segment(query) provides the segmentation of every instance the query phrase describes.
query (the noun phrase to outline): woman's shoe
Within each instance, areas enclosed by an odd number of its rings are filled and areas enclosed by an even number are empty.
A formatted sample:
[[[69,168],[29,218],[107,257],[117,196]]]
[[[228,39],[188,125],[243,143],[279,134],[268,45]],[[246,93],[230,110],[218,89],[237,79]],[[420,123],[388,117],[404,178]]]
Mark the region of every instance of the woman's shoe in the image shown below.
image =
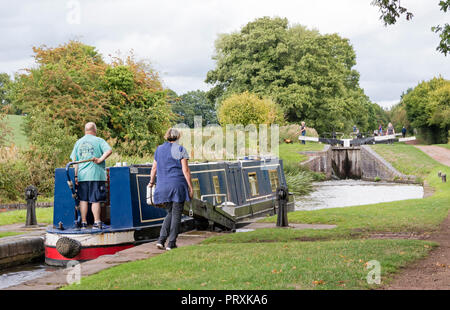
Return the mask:
[[[161,250],[165,250],[167,248],[163,247],[165,246],[160,243],[158,243],[157,242],[156,247]]]

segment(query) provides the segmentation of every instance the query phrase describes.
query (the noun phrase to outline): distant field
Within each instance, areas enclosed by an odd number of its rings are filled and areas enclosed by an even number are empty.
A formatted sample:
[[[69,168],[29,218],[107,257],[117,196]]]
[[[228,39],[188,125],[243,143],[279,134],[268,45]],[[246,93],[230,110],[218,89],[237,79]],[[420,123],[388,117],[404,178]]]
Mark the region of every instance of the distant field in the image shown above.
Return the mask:
[[[16,115],[7,115],[7,120],[8,126],[12,128],[12,131],[13,135],[11,139],[11,142],[15,144],[17,147],[22,148],[26,148],[28,147],[28,143],[27,138],[23,132],[21,127],[24,121],[24,116]]]

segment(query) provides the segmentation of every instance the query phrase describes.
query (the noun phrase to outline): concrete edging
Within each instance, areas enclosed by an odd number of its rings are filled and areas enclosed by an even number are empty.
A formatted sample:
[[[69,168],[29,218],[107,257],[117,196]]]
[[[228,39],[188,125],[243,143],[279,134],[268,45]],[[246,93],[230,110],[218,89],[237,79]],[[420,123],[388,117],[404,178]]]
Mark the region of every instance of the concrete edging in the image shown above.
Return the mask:
[[[44,236],[28,235],[18,236],[5,237],[0,239],[0,269],[2,269],[14,266],[25,264],[33,261],[42,259],[44,255]]]

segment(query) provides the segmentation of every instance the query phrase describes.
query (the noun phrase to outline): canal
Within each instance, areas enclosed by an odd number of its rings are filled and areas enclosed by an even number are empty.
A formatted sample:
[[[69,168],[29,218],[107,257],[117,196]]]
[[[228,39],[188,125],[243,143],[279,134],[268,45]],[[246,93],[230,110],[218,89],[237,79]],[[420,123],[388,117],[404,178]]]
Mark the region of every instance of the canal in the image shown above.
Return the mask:
[[[363,205],[402,200],[423,198],[424,192],[423,187],[419,185],[404,184],[383,182],[372,182],[357,180],[345,179],[347,180],[335,180],[313,183],[315,189],[311,194],[295,198],[295,210],[314,210],[326,208],[332,208]]]
[[[43,262],[32,263],[9,268],[7,269],[0,270],[0,289],[3,289],[29,281],[43,276],[52,272],[61,268],[49,266]]]

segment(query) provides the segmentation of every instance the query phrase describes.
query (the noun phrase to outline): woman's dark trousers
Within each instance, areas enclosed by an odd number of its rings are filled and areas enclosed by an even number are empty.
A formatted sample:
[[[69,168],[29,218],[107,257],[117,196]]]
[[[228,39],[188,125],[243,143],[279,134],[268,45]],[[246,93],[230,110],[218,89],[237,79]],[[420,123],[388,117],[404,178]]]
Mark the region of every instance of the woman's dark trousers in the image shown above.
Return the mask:
[[[184,202],[178,203],[180,202],[167,202],[166,205],[166,209],[168,213],[164,220],[162,225],[158,242],[164,245],[168,238],[168,247],[172,248],[176,247],[176,241],[179,231],[181,220],[182,211],[183,211]]]

